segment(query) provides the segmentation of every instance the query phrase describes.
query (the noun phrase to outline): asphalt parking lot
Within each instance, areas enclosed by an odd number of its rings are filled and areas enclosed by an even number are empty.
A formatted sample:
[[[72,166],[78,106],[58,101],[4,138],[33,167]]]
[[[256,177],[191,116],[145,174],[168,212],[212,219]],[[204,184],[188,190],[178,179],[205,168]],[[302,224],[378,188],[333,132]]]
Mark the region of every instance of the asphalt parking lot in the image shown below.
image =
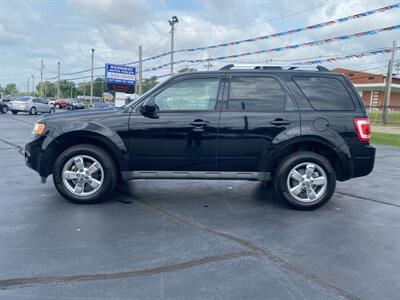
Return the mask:
[[[50,178],[46,184],[41,184],[38,175],[24,165],[23,147],[29,138],[36,116],[7,114],[0,117],[0,299],[247,299],[399,299],[400,288],[400,148],[378,146],[375,171],[367,177],[338,184],[337,192],[328,204],[316,211],[306,212],[292,210],[278,201],[271,190],[263,188],[260,183],[232,181],[133,181],[119,188],[106,202],[97,205],[83,206],[70,204],[57,193]]]

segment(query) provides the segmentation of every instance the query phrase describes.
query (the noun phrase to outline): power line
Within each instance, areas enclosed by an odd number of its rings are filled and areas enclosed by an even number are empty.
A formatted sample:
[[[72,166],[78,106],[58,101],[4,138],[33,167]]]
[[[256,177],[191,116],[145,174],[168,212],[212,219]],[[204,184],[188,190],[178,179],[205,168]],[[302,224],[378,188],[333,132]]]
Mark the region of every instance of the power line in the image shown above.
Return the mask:
[[[311,25],[305,27],[297,28],[282,32],[241,40],[228,42],[220,44],[201,47],[193,48],[180,49],[173,52],[174,53],[187,52],[191,53],[195,51],[203,51],[209,49],[215,49],[221,47],[235,46],[240,44],[254,42],[261,40],[265,40],[292,34],[304,31],[319,29],[325,27],[330,26],[334,24],[346,22],[353,19],[357,19],[372,15],[373,14],[382,13],[389,10],[393,9],[400,8],[400,3],[396,3],[391,5],[390,5],[367,11],[355,14],[350,16]],[[171,55],[171,50],[154,56],[143,59],[143,62],[158,59],[164,56]],[[65,73],[61,75],[73,75],[88,72],[92,69],[85,69],[80,71]],[[136,61],[124,63],[121,65],[133,65],[138,63],[137,59]],[[104,69],[104,67],[97,67],[93,69],[96,70]],[[54,79],[53,77],[48,79]]]
[[[305,10],[300,11],[286,15],[281,16],[274,18],[269,19],[264,21],[251,23],[247,24],[229,27],[226,27],[222,29],[213,29],[197,30],[183,29],[179,29],[176,31],[185,32],[189,32],[193,33],[200,32],[212,32],[230,30],[241,28],[249,27],[257,25],[269,23],[281,20],[286,18],[291,17],[298,15],[326,6],[328,6],[334,2],[335,1],[328,1],[330,2],[324,4],[312,7]]]

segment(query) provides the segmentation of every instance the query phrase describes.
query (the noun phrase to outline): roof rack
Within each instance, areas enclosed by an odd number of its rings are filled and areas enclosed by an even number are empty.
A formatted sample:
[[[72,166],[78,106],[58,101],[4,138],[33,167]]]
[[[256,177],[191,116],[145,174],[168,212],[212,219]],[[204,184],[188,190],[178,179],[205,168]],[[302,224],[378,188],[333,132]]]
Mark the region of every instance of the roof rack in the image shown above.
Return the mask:
[[[319,65],[315,66],[292,65],[287,66],[277,65],[271,65],[249,64],[228,64],[221,68],[220,70],[230,70],[236,68],[240,69],[241,68],[245,69],[266,70],[313,70],[317,69],[319,71],[331,71],[325,67]]]

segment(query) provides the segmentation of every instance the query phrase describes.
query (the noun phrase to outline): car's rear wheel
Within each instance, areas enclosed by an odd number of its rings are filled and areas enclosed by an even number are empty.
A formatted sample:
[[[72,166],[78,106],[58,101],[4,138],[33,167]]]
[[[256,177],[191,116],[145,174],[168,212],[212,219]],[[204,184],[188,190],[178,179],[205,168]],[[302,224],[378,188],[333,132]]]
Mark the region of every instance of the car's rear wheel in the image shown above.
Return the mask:
[[[116,166],[111,156],[106,151],[94,145],[86,144],[73,146],[61,153],[54,164],[53,173],[53,179],[56,187],[60,194],[70,201],[79,204],[91,204],[96,203],[103,199],[111,193],[115,187],[118,178]]]
[[[7,113],[8,109],[8,108],[5,104],[3,107],[2,105],[1,112],[2,113]]]
[[[30,111],[29,109],[29,114],[32,115],[38,114],[37,113],[37,111],[35,107],[31,107]]]
[[[324,157],[316,153],[303,151],[304,152],[298,152],[290,156],[280,163],[276,171],[274,182],[275,190],[279,197],[295,208],[309,210],[317,208],[329,201],[335,191],[336,185],[336,177],[335,172],[329,161]]]

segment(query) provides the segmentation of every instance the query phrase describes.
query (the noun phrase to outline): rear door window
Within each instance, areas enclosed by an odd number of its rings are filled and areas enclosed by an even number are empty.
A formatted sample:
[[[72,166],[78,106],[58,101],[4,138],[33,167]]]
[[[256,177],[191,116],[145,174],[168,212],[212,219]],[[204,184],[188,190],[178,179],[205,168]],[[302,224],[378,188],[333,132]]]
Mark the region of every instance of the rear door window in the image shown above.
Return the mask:
[[[351,111],[356,109],[349,93],[343,84],[339,79],[330,77],[302,76],[293,77],[293,79],[296,84],[301,90],[312,106],[316,110],[344,110]]]
[[[258,112],[262,111],[264,112],[283,111],[293,106],[292,102],[285,91],[275,78],[269,77],[233,77],[230,83],[228,107],[227,108],[228,111],[247,111]]]

